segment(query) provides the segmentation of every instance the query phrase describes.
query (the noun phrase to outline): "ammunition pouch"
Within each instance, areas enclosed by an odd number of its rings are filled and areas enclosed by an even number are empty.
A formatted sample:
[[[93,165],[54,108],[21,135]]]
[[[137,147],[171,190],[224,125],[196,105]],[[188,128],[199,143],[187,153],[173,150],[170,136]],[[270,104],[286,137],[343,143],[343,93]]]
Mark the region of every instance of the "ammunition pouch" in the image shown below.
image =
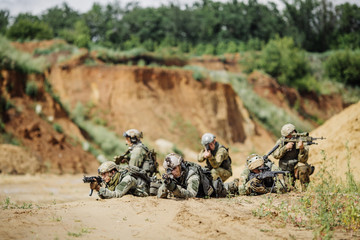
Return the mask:
[[[284,171],[288,171],[293,172],[297,163],[298,163],[298,160],[296,159],[292,159],[290,160],[280,160],[279,163],[279,167]]]

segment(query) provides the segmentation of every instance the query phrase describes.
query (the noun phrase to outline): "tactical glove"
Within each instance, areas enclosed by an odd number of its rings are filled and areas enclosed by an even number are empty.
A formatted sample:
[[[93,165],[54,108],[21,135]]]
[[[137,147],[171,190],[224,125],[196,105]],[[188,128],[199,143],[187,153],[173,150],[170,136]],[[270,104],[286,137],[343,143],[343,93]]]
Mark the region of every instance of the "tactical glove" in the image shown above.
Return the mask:
[[[173,180],[169,180],[171,181],[165,185],[168,190],[172,192],[173,191],[175,190],[177,185],[176,184]]]

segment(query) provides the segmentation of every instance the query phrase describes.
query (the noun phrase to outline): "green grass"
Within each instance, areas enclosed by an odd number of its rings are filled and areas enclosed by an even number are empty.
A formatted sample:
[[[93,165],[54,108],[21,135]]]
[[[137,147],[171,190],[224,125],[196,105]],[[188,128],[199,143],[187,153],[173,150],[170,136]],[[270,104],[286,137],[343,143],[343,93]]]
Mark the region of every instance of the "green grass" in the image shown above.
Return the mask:
[[[346,173],[346,180],[343,180],[335,178],[335,168],[331,169],[327,168],[324,162],[330,162],[334,163],[332,159],[328,160],[323,151],[323,162],[317,175],[320,181],[315,183],[311,182],[307,190],[303,195],[296,199],[292,199],[283,201],[279,204],[274,204],[271,197],[256,210],[253,211],[253,215],[262,218],[270,217],[276,221],[286,224],[292,224],[298,227],[312,230],[315,239],[332,239],[335,230],[353,231],[355,232],[360,230],[360,183],[355,181],[350,165],[351,153],[347,147],[347,155],[348,170]],[[330,164],[332,167],[336,164]]]
[[[312,129],[311,125],[306,123],[297,116],[287,112],[281,108],[276,106],[272,103],[261,97],[254,92],[251,85],[249,84],[244,76],[229,73],[222,71],[209,71],[210,78],[214,81],[231,84],[234,90],[239,96],[243,102],[245,106],[251,115],[257,119],[265,126],[268,131],[272,132],[275,136],[279,137],[281,128],[284,124],[289,122],[294,124],[300,131],[304,132],[308,132]]]
[[[0,67],[4,69],[13,70],[26,74],[31,73],[43,73],[48,66],[48,64],[44,58],[34,58],[29,54],[18,50],[14,47],[11,44],[4,36],[0,36]]]
[[[90,145],[89,148],[89,152],[94,153],[97,157],[103,153],[107,159],[112,159],[113,156],[118,155],[126,151],[126,146],[124,140],[119,138],[114,132],[110,130],[106,127],[101,125],[94,124],[89,115],[90,111],[80,103],[78,103],[73,111],[72,110],[71,116],[72,120],[82,129],[86,131],[94,142],[101,148],[98,151],[94,146]]]
[[[31,203],[27,203],[23,202],[22,205],[19,205],[15,203],[11,202],[11,201],[10,197],[5,197],[7,198],[3,201],[2,205],[2,209],[33,209],[33,204]]]

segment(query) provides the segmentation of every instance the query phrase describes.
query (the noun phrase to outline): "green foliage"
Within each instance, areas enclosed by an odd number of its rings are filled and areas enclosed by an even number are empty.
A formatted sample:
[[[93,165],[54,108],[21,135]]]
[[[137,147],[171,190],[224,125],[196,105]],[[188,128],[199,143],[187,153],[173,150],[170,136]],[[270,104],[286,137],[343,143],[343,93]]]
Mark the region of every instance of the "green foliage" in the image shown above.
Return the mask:
[[[33,209],[33,207],[32,203],[25,203],[24,201],[22,205],[18,205],[15,203],[11,202],[11,201],[10,197],[5,197],[7,198],[3,201],[2,205],[2,209]]]
[[[56,123],[54,123],[53,126],[54,130],[58,132],[59,133],[63,133],[63,129],[62,129],[61,125],[60,125]]]
[[[206,69],[205,69],[201,67],[188,65],[184,67],[185,70],[189,70],[193,72],[193,78],[198,81],[204,81],[202,80],[206,79]]]
[[[306,193],[298,199],[294,201],[288,200],[283,201],[279,204],[275,204],[270,200],[252,213],[260,218],[270,216],[278,221],[313,230],[315,239],[329,239],[333,237],[334,230],[342,229],[357,232],[360,228],[360,207],[359,203],[360,183],[354,180],[354,176],[351,170],[350,161],[351,153],[347,147],[348,155],[347,159],[348,165],[348,170],[346,174],[346,180],[344,181],[335,178],[335,169],[328,169],[324,163],[329,161],[323,151],[323,159],[320,169],[317,174],[319,181],[318,183],[310,183]]]
[[[90,110],[85,107],[80,103],[78,103],[75,108],[71,113],[71,117],[74,122],[82,129],[86,131],[94,142],[99,146],[104,153],[108,159],[112,159],[112,157],[126,151],[126,147],[125,142],[118,138],[118,137],[115,133],[103,126],[94,124],[93,122],[89,120],[90,118],[89,114]],[[99,154],[98,152],[95,154]]]
[[[24,73],[42,73],[47,66],[46,60],[43,58],[34,58],[29,54],[21,52],[14,48],[6,38],[0,36],[0,68],[18,71]]]
[[[277,78],[280,84],[289,85],[295,85],[295,80],[300,79],[306,76],[310,71],[305,54],[305,52],[298,49],[291,38],[285,38],[280,39],[270,40],[268,44],[263,48],[260,59],[260,66],[268,73],[274,77]]]
[[[0,10],[0,34],[4,34],[6,33],[6,29],[9,23],[9,11],[7,10]]]
[[[25,92],[27,95],[33,98],[35,98],[37,96],[38,92],[38,87],[36,83],[37,82],[31,81],[27,81],[26,83]]]
[[[327,75],[331,78],[333,78],[338,81],[349,85],[356,86],[360,86],[360,50],[353,51],[347,50],[340,50],[331,54],[325,63],[325,67]]]
[[[311,130],[311,126],[300,119],[296,116],[288,113],[284,110],[282,108],[278,107],[257,95],[253,90],[252,87],[245,78],[236,75],[223,72],[210,71],[209,73],[211,80],[226,83],[230,83],[235,91],[243,101],[244,105],[252,116],[260,121],[268,131],[272,132],[275,136],[280,137],[280,130],[283,124],[290,122],[294,124],[301,132],[305,131],[308,132]]]
[[[8,29],[7,34],[7,35],[10,39],[17,40],[31,40],[36,39],[40,40],[45,39],[50,39],[53,37],[53,33],[51,28],[45,23],[38,20],[33,21],[25,18],[22,18],[18,20]]]

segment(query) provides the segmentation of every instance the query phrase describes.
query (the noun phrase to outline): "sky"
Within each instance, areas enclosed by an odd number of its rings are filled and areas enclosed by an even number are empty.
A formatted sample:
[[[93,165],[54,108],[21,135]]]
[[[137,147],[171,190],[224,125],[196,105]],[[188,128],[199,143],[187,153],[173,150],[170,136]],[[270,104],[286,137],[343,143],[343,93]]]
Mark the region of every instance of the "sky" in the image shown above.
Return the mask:
[[[47,9],[53,7],[57,5],[61,6],[64,1],[73,9],[81,13],[86,12],[91,9],[92,5],[96,2],[105,5],[113,2],[117,0],[0,0],[0,9],[6,9],[10,11],[10,16],[15,16],[19,13],[29,12],[35,15],[38,15]],[[179,3],[182,5],[189,4],[187,5],[191,5],[197,0],[137,0],[141,6],[146,7],[157,7],[163,4],[168,5],[169,2]],[[360,0],[330,0],[336,5],[346,2],[359,5],[360,4]],[[118,0],[121,6],[125,6],[128,2],[132,2],[135,0]],[[264,0],[258,0],[258,2],[262,3],[266,3],[270,1]],[[230,0],[217,0],[215,1],[225,2],[232,1]],[[280,4],[281,0],[272,0],[272,1]]]

